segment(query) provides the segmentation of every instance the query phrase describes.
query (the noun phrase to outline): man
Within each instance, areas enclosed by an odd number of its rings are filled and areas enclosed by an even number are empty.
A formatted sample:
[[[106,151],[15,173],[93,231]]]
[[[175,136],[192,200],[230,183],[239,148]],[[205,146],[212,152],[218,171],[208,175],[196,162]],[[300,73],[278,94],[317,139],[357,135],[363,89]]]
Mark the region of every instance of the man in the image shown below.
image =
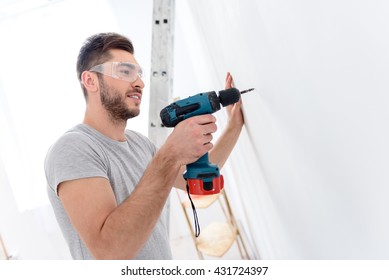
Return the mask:
[[[126,129],[127,119],[138,116],[142,97],[143,82],[141,69],[135,58],[132,44],[127,38],[115,33],[101,33],[88,38],[79,53],[77,64],[77,72],[86,101],[86,108],[83,123],[76,126],[64,134],[49,150],[45,162],[45,170],[48,183],[48,194],[63,233],[74,259],[171,259],[167,225],[168,212],[165,205],[173,185],[184,190],[185,182],[182,176],[186,164],[196,161],[202,155],[209,151],[211,161],[222,167],[236,142],[244,123],[240,103],[228,107],[229,117],[229,124],[215,146],[211,143],[212,135],[217,129],[214,115],[203,115],[190,118],[178,124],[158,151],[148,139],[138,133]],[[228,72],[225,87],[231,87],[232,77]]]

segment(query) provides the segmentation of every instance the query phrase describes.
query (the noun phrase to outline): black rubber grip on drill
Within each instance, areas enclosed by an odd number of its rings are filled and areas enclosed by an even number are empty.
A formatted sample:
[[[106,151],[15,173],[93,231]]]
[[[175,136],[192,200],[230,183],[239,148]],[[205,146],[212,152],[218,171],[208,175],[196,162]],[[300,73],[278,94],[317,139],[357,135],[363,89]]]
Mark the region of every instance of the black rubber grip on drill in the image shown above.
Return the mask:
[[[223,106],[224,107],[235,103],[239,101],[241,96],[240,92],[238,89],[234,88],[232,88],[228,89],[219,91],[219,96],[220,102]]]
[[[164,126],[167,127],[172,127],[176,126],[179,122],[183,120],[184,117],[183,116],[179,116],[174,119],[172,119],[170,114],[169,111],[179,108],[174,102],[172,105],[170,105],[162,110],[161,110],[160,114],[161,120]]]

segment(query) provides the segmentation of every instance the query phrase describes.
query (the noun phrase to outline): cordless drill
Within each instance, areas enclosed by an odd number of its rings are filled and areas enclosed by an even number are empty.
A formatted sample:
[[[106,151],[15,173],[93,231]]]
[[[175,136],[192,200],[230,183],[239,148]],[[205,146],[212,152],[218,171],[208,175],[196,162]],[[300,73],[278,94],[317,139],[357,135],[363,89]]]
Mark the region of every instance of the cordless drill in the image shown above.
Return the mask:
[[[240,100],[241,94],[253,90],[252,88],[241,92],[235,88],[228,89],[219,91],[219,95],[217,95],[215,91],[200,93],[175,102],[161,110],[160,115],[162,122],[165,127],[174,127],[180,122],[194,116],[206,114],[211,114],[221,109],[220,103],[224,107],[235,103]],[[220,173],[218,166],[209,162],[208,153],[206,153],[195,162],[187,165],[185,173],[183,174],[184,178],[187,182],[187,186],[190,194],[200,195],[217,194],[223,189],[224,185],[223,177]]]

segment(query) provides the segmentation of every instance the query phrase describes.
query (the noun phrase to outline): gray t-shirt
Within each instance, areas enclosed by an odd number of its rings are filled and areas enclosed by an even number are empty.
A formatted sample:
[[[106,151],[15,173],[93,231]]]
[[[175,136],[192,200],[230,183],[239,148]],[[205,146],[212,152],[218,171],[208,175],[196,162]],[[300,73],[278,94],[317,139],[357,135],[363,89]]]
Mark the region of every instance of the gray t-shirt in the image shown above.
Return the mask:
[[[48,195],[58,222],[74,259],[94,259],[91,254],[72,225],[58,196],[57,188],[60,183],[65,181],[84,178],[97,177],[107,178],[110,183],[118,205],[122,203],[134,190],[142,176],[147,166],[156,152],[156,148],[144,135],[126,129],[126,141],[123,142],[112,140],[94,129],[84,124],[79,124],[65,133],[49,150],[45,160],[45,171],[48,184]],[[135,259],[172,259],[169,242],[168,229],[169,208],[166,202],[160,218],[147,242]]]

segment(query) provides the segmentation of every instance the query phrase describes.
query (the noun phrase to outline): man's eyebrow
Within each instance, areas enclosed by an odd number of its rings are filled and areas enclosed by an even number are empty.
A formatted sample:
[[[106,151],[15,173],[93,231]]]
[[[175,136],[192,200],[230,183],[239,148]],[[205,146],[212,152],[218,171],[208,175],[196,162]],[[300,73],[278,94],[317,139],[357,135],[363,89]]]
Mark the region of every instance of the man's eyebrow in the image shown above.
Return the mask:
[[[137,67],[133,64],[131,63],[122,62],[121,65],[124,66],[134,69]]]

